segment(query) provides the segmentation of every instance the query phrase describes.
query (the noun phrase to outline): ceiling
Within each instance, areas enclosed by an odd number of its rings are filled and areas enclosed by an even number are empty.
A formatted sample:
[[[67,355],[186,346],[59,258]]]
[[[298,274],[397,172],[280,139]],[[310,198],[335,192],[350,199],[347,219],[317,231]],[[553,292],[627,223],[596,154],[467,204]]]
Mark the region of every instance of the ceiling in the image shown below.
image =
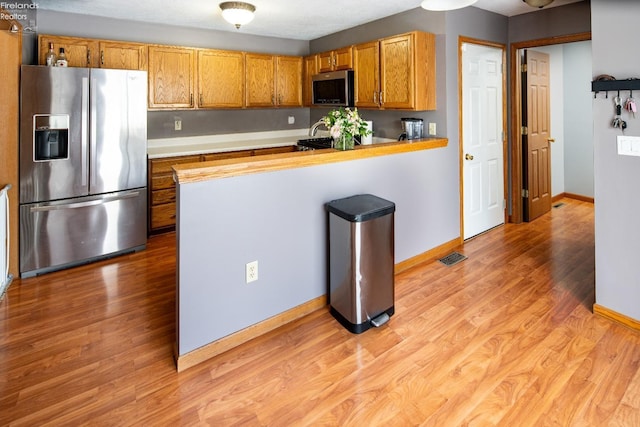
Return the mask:
[[[303,40],[310,40],[382,18],[419,7],[421,0],[268,0],[244,0],[256,6],[255,20],[237,30],[222,18],[218,4],[223,0],[191,0],[187,1],[163,0],[37,0],[38,9],[98,16],[137,21],[237,32],[254,35]],[[531,7],[519,0],[480,0],[473,6],[507,16],[511,16],[540,10]],[[577,2],[582,0],[555,0],[548,8]]]

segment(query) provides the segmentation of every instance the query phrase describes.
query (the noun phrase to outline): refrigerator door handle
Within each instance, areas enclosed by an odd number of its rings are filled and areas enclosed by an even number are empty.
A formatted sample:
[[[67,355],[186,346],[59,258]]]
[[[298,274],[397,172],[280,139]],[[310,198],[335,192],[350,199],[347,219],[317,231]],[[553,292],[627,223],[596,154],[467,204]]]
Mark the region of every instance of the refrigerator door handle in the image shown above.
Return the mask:
[[[30,213],[51,211],[69,209],[73,209],[94,206],[120,200],[137,197],[140,195],[140,191],[130,191],[123,194],[113,195],[107,195],[102,198],[93,200],[74,203],[39,206],[30,207]]]
[[[92,76],[91,83],[90,115],[90,140],[91,148],[90,146],[91,159],[90,168],[91,178],[90,183],[96,184],[97,164],[96,156],[97,157],[96,147],[97,143],[97,106],[98,102],[97,97],[97,79]]]
[[[81,101],[82,105],[81,114],[81,127],[82,125],[81,134],[81,186],[87,186],[87,132],[89,131],[87,128],[88,124],[88,114],[87,114],[89,103],[89,83],[88,78],[84,77],[82,79],[82,94]]]

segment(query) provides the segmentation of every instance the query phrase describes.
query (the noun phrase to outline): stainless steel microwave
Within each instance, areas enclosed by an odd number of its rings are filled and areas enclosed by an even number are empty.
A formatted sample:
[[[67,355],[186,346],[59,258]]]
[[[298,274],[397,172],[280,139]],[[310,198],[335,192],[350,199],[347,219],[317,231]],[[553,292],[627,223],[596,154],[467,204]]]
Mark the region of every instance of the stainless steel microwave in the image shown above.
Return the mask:
[[[354,107],[354,74],[353,70],[341,70],[331,72],[323,73],[312,76],[312,95],[313,105],[320,106],[333,106]]]

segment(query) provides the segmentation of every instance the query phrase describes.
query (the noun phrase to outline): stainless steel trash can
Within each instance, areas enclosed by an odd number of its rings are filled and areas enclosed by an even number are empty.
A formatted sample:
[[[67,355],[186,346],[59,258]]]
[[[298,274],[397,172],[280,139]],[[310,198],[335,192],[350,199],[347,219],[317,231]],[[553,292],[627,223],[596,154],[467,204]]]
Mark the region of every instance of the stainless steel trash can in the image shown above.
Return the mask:
[[[364,332],[372,326],[380,326],[388,321],[394,313],[394,221],[395,203],[369,194],[363,194],[329,202],[325,205],[329,213],[329,293],[330,312],[345,328],[356,334]]]

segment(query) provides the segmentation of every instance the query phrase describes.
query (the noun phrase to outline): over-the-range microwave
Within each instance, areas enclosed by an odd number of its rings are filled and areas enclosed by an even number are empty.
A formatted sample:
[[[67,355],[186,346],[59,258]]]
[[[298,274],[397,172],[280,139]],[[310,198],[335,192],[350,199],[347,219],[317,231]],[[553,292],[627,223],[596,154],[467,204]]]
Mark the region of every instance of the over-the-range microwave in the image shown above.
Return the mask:
[[[341,70],[337,71],[323,73],[312,76],[312,95],[313,105],[320,106],[333,106],[354,107],[354,74],[353,70]]]

